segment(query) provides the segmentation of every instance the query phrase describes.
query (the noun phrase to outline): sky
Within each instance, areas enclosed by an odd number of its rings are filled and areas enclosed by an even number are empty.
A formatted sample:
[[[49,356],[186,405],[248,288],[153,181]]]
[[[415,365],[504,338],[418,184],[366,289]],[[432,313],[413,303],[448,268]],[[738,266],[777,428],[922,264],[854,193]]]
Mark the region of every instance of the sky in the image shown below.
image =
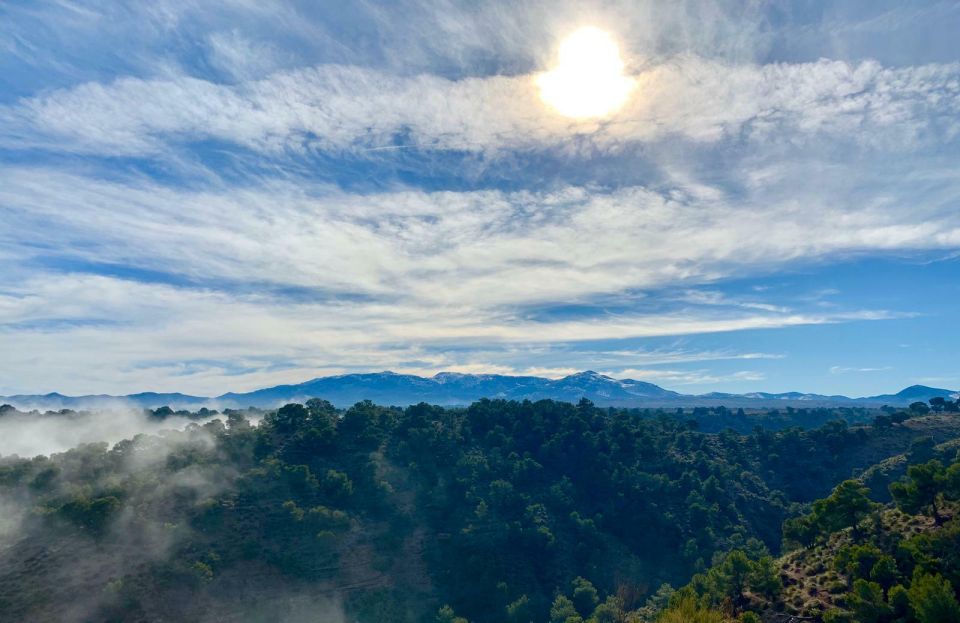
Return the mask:
[[[350,2],[9,0],[0,5],[0,394],[60,392],[71,394],[170,391],[215,395],[342,373],[388,370],[427,375],[442,371],[560,376],[586,368],[686,392],[803,391],[871,396],[918,383],[960,390],[960,33],[960,2],[854,1],[433,1]],[[622,107],[598,119],[567,118],[541,100],[536,80],[555,66],[563,39],[584,26],[602,29],[616,40],[632,90]]]

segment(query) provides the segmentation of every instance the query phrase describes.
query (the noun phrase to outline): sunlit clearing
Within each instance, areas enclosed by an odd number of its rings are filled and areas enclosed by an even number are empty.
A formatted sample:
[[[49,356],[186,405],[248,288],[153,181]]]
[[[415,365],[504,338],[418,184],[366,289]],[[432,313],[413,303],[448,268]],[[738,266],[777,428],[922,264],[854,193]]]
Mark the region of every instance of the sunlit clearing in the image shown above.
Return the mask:
[[[620,56],[617,44],[609,33],[593,27],[584,27],[575,32],[562,42],[559,52],[558,65],[553,69],[538,76],[537,83],[543,101],[565,116],[576,118],[590,118],[607,116],[621,107],[626,101],[635,85],[635,80],[623,74],[624,64]]]

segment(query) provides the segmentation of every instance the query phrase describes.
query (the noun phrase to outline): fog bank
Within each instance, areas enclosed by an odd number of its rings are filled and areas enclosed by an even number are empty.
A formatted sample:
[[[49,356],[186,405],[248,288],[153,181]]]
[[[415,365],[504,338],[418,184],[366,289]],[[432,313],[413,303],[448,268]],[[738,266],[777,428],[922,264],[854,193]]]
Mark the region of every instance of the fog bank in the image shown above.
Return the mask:
[[[195,419],[175,415],[161,419],[153,418],[142,410],[113,406],[103,410],[65,413],[49,412],[45,413],[9,411],[0,415],[0,456],[18,455],[24,457],[61,452],[85,443],[104,442],[111,444],[144,433],[149,434],[172,429],[181,430],[191,422],[203,423],[213,418]]]

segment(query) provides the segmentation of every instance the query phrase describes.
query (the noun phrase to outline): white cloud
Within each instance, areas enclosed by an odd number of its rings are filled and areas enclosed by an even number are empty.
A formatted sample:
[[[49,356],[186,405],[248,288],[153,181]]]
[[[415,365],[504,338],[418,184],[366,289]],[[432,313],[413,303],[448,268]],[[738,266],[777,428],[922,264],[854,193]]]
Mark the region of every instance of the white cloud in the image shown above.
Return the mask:
[[[137,181],[107,182],[46,170],[8,168],[0,174],[0,211],[9,227],[0,233],[0,242],[26,257],[50,252],[75,260],[130,265],[190,278],[305,288],[333,295],[360,295],[384,301],[407,298],[447,309],[489,309],[548,302],[569,302],[632,289],[690,285],[786,263],[867,251],[949,248],[960,244],[960,215],[949,200],[958,186],[955,171],[936,181],[941,194],[931,195],[916,186],[900,189],[879,187],[876,192],[899,192],[912,203],[909,212],[897,205],[898,196],[863,204],[861,195],[846,195],[836,180],[825,176],[817,187],[798,190],[790,197],[778,195],[800,169],[746,197],[701,201],[676,188],[660,192],[638,186],[604,193],[576,187],[541,193],[489,191],[455,193],[404,191],[358,196],[313,187],[308,183],[272,182],[258,188],[237,189],[220,187],[197,193]],[[788,310],[762,304],[752,310],[788,314]]]
[[[862,373],[876,372],[892,370],[893,368],[889,366],[875,367],[860,367],[838,366],[831,366],[829,370],[831,374]]]
[[[564,367],[519,367],[479,362],[470,363],[445,363],[441,365],[419,366],[398,366],[392,370],[398,373],[425,376],[432,376],[441,372],[446,372],[464,374],[477,374],[527,376],[533,376],[557,379],[582,371],[578,368]],[[450,361],[449,357],[425,357],[437,361]],[[477,358],[476,353],[472,353],[471,358]]]
[[[960,130],[960,64],[889,69],[872,62],[856,64],[834,61],[797,64],[737,65],[682,55],[638,73],[636,95],[613,117],[602,122],[574,122],[550,113],[538,99],[533,75],[472,77],[455,80],[424,74],[407,78],[358,66],[325,65],[277,73],[231,87],[183,75],[153,80],[122,78],[107,84],[89,83],[40,95],[0,110],[0,140],[8,147],[42,146],[83,153],[130,155],[160,154],[180,143],[212,138],[267,153],[352,150],[391,145],[401,132],[419,149],[459,150],[492,154],[505,150],[550,148],[565,151],[619,150],[626,141],[652,141],[676,135],[693,141],[715,141],[725,136],[742,134],[766,141],[782,140],[785,131],[792,142],[810,135],[824,135],[877,146],[904,148],[916,143],[954,139]]]
[[[888,318],[883,312],[854,312],[832,315],[741,315],[716,317],[709,314],[634,315],[543,323],[473,308],[444,308],[414,301],[375,304],[359,302],[296,303],[258,295],[237,295],[134,282],[107,277],[68,275],[38,277],[15,288],[6,287],[0,306],[0,379],[22,392],[87,392],[92,387],[111,394],[149,389],[214,395],[227,390],[243,390],[343,371],[345,365],[355,369],[479,370],[471,350],[495,344],[532,345],[644,336],[680,335]],[[430,359],[429,351],[454,345],[468,351],[440,359],[438,365],[412,366],[406,362]]]
[[[211,62],[230,77],[239,81],[257,79],[269,74],[283,64],[292,60],[268,42],[252,40],[235,30],[213,32],[207,37],[207,44],[211,54]]]
[[[709,305],[739,307],[747,309],[755,309],[765,311],[785,313],[791,311],[788,307],[748,300],[734,300],[720,292],[707,290],[689,290],[679,294],[676,298],[681,301],[702,305]]]
[[[130,391],[147,388],[212,393],[356,369],[470,369],[464,366],[564,368],[564,364],[527,364],[502,356],[482,361],[466,355],[420,364],[448,343],[482,351],[489,344],[526,344],[676,335],[901,317],[903,312],[810,306],[799,299],[793,309],[756,300],[732,299],[700,284],[802,262],[822,261],[855,253],[952,247],[960,243],[960,216],[954,208],[959,173],[931,169],[905,187],[891,184],[884,172],[833,170],[812,186],[799,183],[812,174],[802,161],[790,167],[769,165],[764,182],[734,196],[723,190],[631,187],[610,191],[571,187],[541,192],[520,191],[426,192],[411,190],[352,195],[301,180],[267,181],[241,188],[215,184],[201,190],[177,189],[133,177],[106,181],[50,169],[8,167],[0,173],[0,245],[10,278],[0,286],[0,345],[7,354],[0,367],[8,391]],[[586,318],[538,319],[531,306],[563,305],[653,288],[661,294],[632,302],[630,313],[607,313],[600,306]],[[188,287],[49,272],[30,265],[53,259],[154,271]],[[680,354],[652,355],[616,361],[620,368],[683,360]],[[686,308],[656,306],[671,299],[686,303]]]
[[[785,354],[775,353],[719,351],[682,349],[681,347],[671,349],[649,350],[611,350],[594,353],[599,357],[609,360],[623,359],[646,365],[655,365],[712,361],[739,360],[773,360],[786,358]]]
[[[633,379],[660,384],[675,385],[713,385],[721,383],[734,383],[753,382],[765,380],[765,375],[759,372],[751,371],[740,371],[728,374],[718,374],[705,369],[693,370],[636,369],[629,368],[613,372],[604,372],[609,376],[620,379]]]

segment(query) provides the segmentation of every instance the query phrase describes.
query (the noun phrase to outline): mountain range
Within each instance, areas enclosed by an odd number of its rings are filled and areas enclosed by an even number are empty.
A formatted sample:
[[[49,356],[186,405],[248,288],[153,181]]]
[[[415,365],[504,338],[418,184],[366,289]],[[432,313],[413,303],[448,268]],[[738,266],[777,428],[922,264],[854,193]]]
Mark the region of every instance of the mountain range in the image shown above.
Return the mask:
[[[57,394],[0,396],[0,403],[10,404],[22,410],[90,409],[120,403],[143,408],[154,408],[166,405],[174,408],[227,407],[239,408],[248,407],[272,408],[289,402],[303,402],[314,397],[326,399],[338,406],[346,406],[368,399],[380,404],[405,405],[421,402],[443,405],[464,405],[484,397],[523,400],[551,399],[575,402],[584,397],[602,406],[669,407],[715,406],[764,408],[774,406],[902,406],[936,397],[953,399],[960,395],[959,391],[915,385],[896,393],[856,398],[839,395],[830,396],[798,392],[776,393],[757,392],[744,394],[712,393],[693,395],[674,392],[651,383],[628,379],[617,379],[591,371],[585,371],[557,379],[538,377],[442,372],[430,377],[385,372],[349,374],[317,378],[300,384],[280,385],[244,393],[228,393],[213,397],[192,396],[187,394],[146,392],[122,396],[100,395],[68,396]]]

